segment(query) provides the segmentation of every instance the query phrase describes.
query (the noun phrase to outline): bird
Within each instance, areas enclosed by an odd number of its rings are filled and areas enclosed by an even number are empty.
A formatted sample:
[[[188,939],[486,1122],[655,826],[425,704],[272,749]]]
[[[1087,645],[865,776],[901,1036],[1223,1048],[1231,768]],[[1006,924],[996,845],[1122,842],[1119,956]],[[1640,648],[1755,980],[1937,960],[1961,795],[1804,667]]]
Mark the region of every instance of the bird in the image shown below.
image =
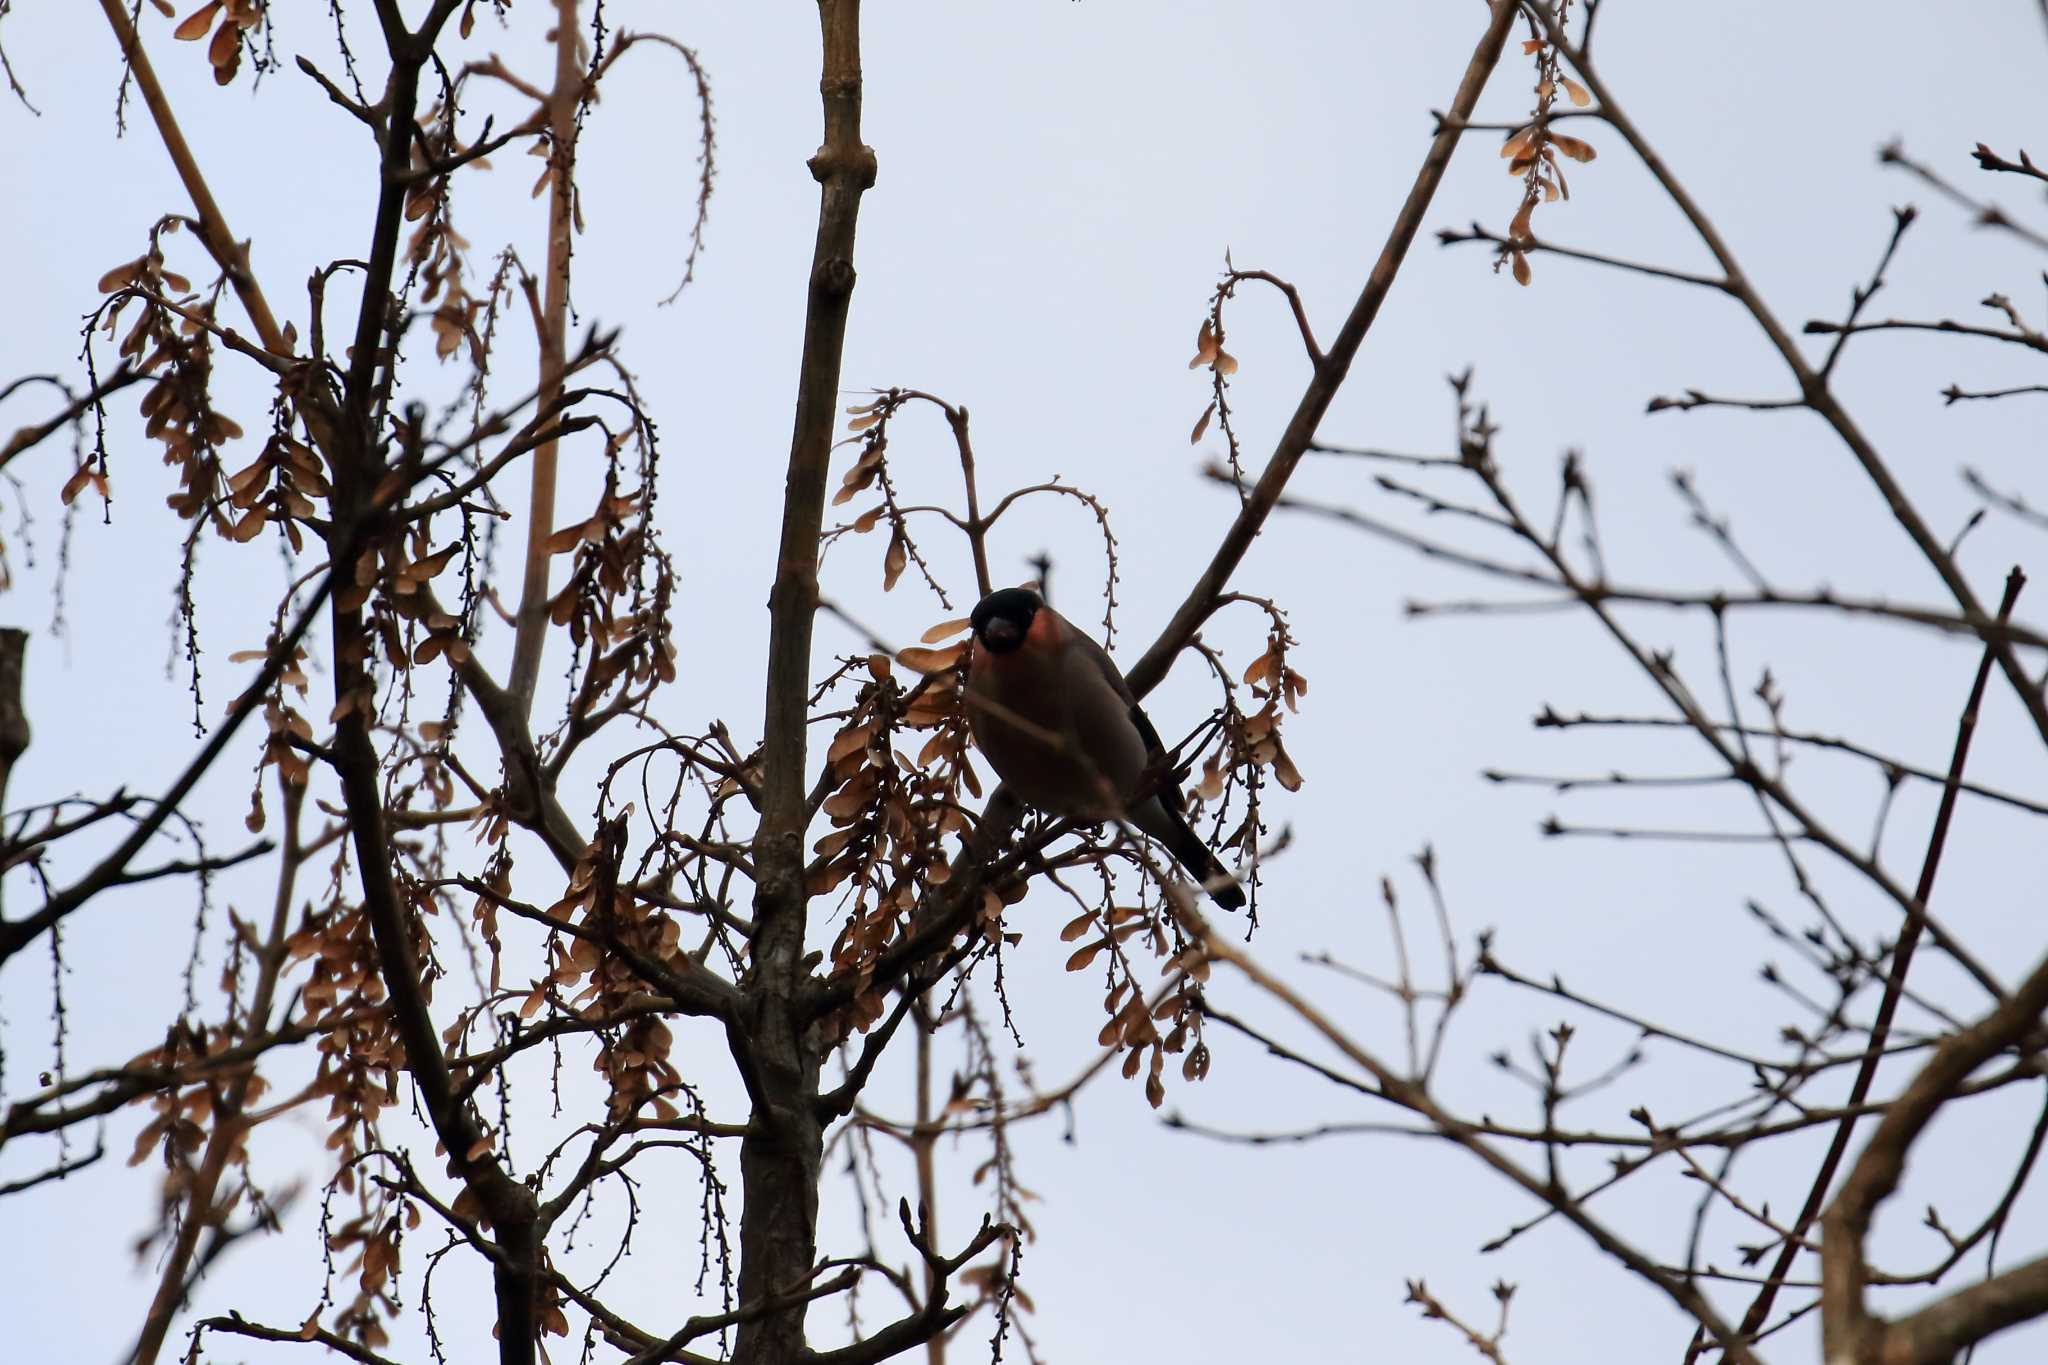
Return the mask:
[[[1111,657],[1095,640],[1066,620],[1029,586],[989,592],[971,612],[972,643],[966,692],[969,726],[976,744],[998,775],[1029,805],[1052,816],[1091,823],[1121,818],[1159,842],[1220,906],[1234,910],[1244,905],[1245,894],[1185,818],[1177,785],[1165,768],[1165,746]]]

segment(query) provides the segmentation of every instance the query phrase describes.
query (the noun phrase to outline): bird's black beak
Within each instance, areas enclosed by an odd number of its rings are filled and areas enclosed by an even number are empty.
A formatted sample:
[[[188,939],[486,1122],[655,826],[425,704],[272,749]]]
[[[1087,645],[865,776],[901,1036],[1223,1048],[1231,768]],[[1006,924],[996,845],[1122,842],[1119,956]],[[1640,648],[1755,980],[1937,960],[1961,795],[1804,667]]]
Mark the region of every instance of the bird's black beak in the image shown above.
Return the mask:
[[[985,623],[980,633],[981,640],[993,651],[1005,652],[1018,646],[1024,638],[1024,629],[1016,621],[1003,617],[995,617]]]

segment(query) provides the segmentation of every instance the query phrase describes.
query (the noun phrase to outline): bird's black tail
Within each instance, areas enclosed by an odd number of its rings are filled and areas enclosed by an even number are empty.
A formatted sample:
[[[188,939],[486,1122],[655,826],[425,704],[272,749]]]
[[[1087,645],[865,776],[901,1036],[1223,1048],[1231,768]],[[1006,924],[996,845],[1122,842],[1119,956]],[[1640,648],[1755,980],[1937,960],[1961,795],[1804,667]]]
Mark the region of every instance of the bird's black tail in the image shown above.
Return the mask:
[[[1163,800],[1159,803],[1166,811],[1174,830],[1174,836],[1167,846],[1175,859],[1192,877],[1205,884],[1211,899],[1229,911],[1243,908],[1246,899],[1243,891],[1213,852],[1172,803]]]

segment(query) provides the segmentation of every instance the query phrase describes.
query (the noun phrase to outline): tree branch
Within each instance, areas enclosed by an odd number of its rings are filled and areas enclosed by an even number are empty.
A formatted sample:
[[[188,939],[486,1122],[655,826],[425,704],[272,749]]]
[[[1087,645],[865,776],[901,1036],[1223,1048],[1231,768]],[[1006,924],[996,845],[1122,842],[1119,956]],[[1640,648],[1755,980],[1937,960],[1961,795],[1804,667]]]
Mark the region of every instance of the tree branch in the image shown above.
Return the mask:
[[[2040,1260],[1940,1301],[1903,1322],[1888,1325],[1870,1314],[1864,1298],[1870,1278],[1863,1245],[1878,1206],[1897,1189],[1910,1148],[1925,1127],[1979,1066],[2034,1031],[2048,1005],[2048,960],[2043,960],[1999,1007],[1965,1030],[1949,1035],[1888,1110],[1821,1220],[1823,1239],[1823,1342],[1829,1360],[1889,1365],[1929,1365],[1952,1358],[1944,1354],[1899,1354],[1921,1341],[1967,1343],[2048,1311],[2048,1271]]]
[[[309,1335],[301,1328],[284,1329],[251,1322],[237,1315],[204,1319],[197,1325],[201,1331],[217,1331],[264,1341],[287,1343],[317,1343],[362,1365],[398,1365],[394,1361],[327,1330],[317,1328]]]
[[[1578,1227],[1599,1248],[1664,1293],[1708,1332],[1735,1365],[1761,1365],[1745,1338],[1737,1334],[1693,1284],[1663,1268],[1598,1222],[1570,1192],[1522,1167],[1480,1137],[1472,1127],[1443,1110],[1423,1086],[1400,1076],[1355,1042],[1306,999],[1225,938],[1218,936],[1186,895],[1174,894],[1169,902],[1173,912],[1208,957],[1229,963],[1373,1079],[1374,1093],[1426,1120],[1437,1133],[1452,1141]]]
[[[1817,1216],[1854,1132],[1857,1114],[1874,1082],[1917,945],[1927,925],[1926,909],[1945,845],[1982,699],[1993,662],[1993,652],[1986,648],[1959,721],[1956,742],[1910,910],[1892,955],[1891,966],[1866,1048],[1845,1106],[1850,1110],[1837,1127],[1802,1208],[1762,1290],[1745,1315],[1746,1330],[1755,1330],[1769,1315],[1778,1284],[1786,1276]],[[2026,579],[2016,567],[2009,575],[1999,615],[2001,621],[2008,619]]]
[[[560,399],[564,382],[575,202],[576,147],[585,82],[579,55],[581,34],[576,0],[556,0],[554,82],[544,102],[549,136],[550,206],[543,306],[538,320],[542,411],[550,410]],[[526,549],[512,660],[507,675],[507,688],[522,714],[530,714],[550,620],[548,594],[551,554],[546,545],[554,530],[559,444],[553,436],[536,446],[532,462]]]
[[[0,467],[91,410],[109,396],[147,377],[145,373],[132,367],[129,362],[123,361],[114,372],[98,383],[88,392],[70,400],[62,412],[42,423],[18,429],[0,448]],[[28,380],[17,380],[0,391],[0,398],[8,397]],[[69,389],[53,376],[33,376],[64,387],[68,397]]]
[[[122,0],[100,0],[101,8],[113,30],[176,171],[194,205],[199,221],[201,242],[227,276],[266,349],[280,357],[289,357],[293,352],[251,272],[246,244],[236,241],[181,130]]]
[[[741,1143],[743,1200],[740,1235],[739,1302],[763,1302],[810,1271],[816,1259],[817,1186],[824,1134],[816,1109],[824,1041],[800,1004],[806,978],[804,843],[807,810],[806,735],[813,636],[818,600],[817,566],[848,316],[855,282],[854,251],[861,196],[876,181],[876,156],[861,140],[862,80],[859,0],[819,0],[823,144],[809,163],[820,197],[776,565],[769,597],[769,637],[762,732],[761,818],[754,841],[756,929],[748,990],[751,1018],[729,1024],[728,1039],[754,1102],[748,1135]],[[737,1365],[781,1365],[806,1353],[802,1303],[740,1324],[733,1353]]]
[[[177,809],[250,715],[267,700],[270,689],[331,592],[332,574],[322,575],[318,587],[284,638],[271,649],[262,668],[237,699],[227,715],[168,790],[119,845],[78,882],[50,896],[39,910],[18,920],[0,920],[0,964],[104,890],[129,878],[128,864]]]
[[[1232,575],[1265,523],[1340,388],[1393,283],[1460,139],[1458,128],[1469,117],[1498,59],[1519,8],[1515,0],[1493,0],[1490,22],[1469,59],[1446,120],[1441,123],[1371,273],[1345,323],[1315,370],[1265,469],[1206,568],[1153,645],[1126,674],[1134,693],[1142,698],[1163,679],[1177,655],[1215,609]]]
[[[1599,104],[1603,119],[1626,141],[1720,265],[1730,290],[1753,318],[1792,375],[1807,404],[1831,426],[1879,492],[1895,520],[1973,622],[1990,621],[1989,613],[1943,543],[1937,538],[1880,455],[1751,284],[1721,234],[1618,103],[1586,53],[1570,43],[1552,6],[1532,1],[1530,6],[1548,38],[1574,65]],[[2026,672],[2009,643],[1991,640],[1998,664],[2043,739],[2048,741],[2048,704],[2036,680]]]

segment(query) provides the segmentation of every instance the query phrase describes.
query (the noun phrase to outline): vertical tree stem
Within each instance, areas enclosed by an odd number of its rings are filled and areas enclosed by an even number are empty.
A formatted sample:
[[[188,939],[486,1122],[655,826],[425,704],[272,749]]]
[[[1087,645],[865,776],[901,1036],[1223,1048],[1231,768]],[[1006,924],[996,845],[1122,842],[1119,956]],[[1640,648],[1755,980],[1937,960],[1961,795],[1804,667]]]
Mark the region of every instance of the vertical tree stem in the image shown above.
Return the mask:
[[[31,731],[23,700],[25,654],[28,632],[17,628],[0,628],[0,809],[4,809],[5,794],[11,778],[11,769],[31,743]]]
[[[243,1116],[256,1066],[253,1060],[225,1087],[201,1161],[185,1200],[183,1219],[164,1266],[133,1357],[134,1365],[154,1365],[179,1307],[183,1304],[199,1238],[206,1229],[217,1226],[227,1212],[217,1206],[217,1187],[245,1131]],[[255,1038],[267,1033],[278,982],[287,961],[287,946],[296,881],[303,859],[300,826],[305,787],[285,781],[279,768],[282,843],[272,920],[261,950],[256,985],[246,1015],[247,1036]]]
[[[747,1006],[731,1025],[731,1042],[748,1078],[754,1113],[741,1149],[743,1197],[739,1302],[762,1302],[798,1287],[813,1268],[823,1123],[818,1104],[822,1041],[801,1007],[806,898],[803,873],[807,699],[816,606],[818,549],[854,271],[855,232],[861,195],[875,181],[875,156],[860,140],[861,84],[858,0],[820,0],[824,142],[809,164],[821,194],[777,562],[769,600],[770,630],[765,704],[762,818],[756,838],[756,931]],[[737,1365],[789,1365],[805,1353],[803,1302],[741,1324],[734,1348]]]
[[[575,204],[575,166],[577,125],[584,75],[579,56],[579,18],[576,0],[557,0],[554,83],[547,102],[551,140],[551,191],[547,258],[540,336],[540,411],[549,411],[559,401],[563,388]],[[548,610],[550,555],[545,546],[554,529],[559,442],[551,438],[533,452],[524,572],[508,686],[522,714],[530,714],[549,622]]]
[[[165,147],[197,213],[203,242],[230,280],[265,348],[283,357],[292,353],[266,300],[250,272],[246,251],[236,242],[185,139],[122,0],[101,0],[101,7],[116,36]]]
[[[929,1227],[935,1244],[938,1238],[938,1213],[936,1202],[935,1144],[939,1134],[933,1124],[932,1099],[932,1050],[937,1021],[928,1017],[920,1002],[912,1005],[912,1022],[916,1032],[916,1087],[914,1125],[910,1139],[914,1160],[920,1207],[919,1225]],[[927,1365],[946,1365],[946,1334],[938,1331],[926,1341]],[[926,1262],[925,1303],[929,1306],[944,1290],[938,1267]],[[916,990],[915,983],[907,983],[905,990]]]

